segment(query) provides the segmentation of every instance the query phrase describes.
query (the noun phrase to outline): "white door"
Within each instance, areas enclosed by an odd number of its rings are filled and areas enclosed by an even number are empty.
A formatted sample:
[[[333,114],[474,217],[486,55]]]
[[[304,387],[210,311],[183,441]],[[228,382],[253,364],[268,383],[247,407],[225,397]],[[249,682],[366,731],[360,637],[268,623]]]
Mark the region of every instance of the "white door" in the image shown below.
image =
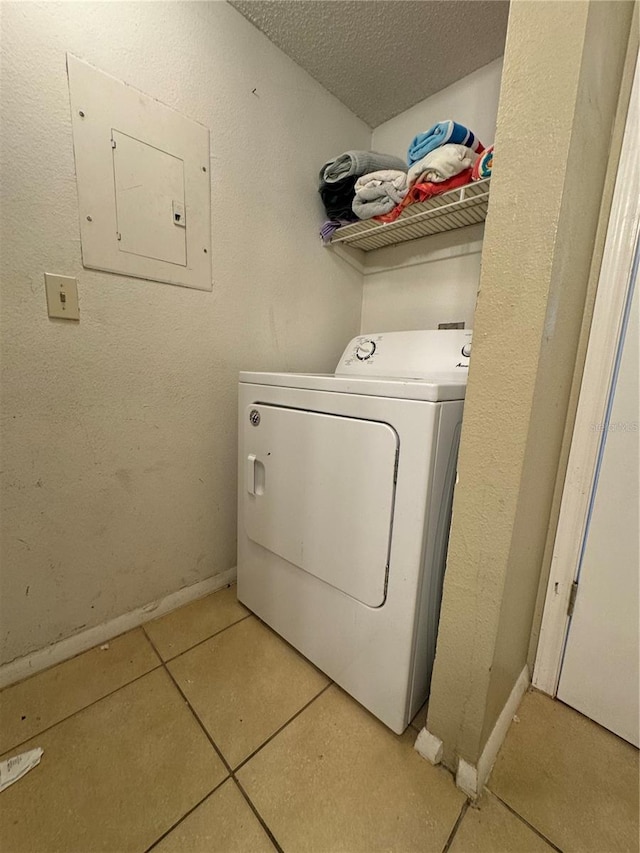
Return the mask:
[[[639,529],[639,393],[638,297],[636,288],[630,303],[626,333],[621,341],[617,374],[613,379],[608,416],[604,424],[592,424],[593,429],[602,431],[602,441],[577,581],[575,605],[569,628],[557,695],[560,699],[638,747],[639,741]]]
[[[609,220],[562,499],[533,677],[533,686],[560,699],[637,746],[639,738],[638,699],[639,686],[638,511],[638,265],[640,261],[640,164],[636,146],[640,133],[640,65],[636,66]]]
[[[396,432],[386,423],[254,403],[246,409],[244,417],[245,458],[244,525],[249,538],[303,570],[369,606],[379,607],[385,600],[393,515],[398,439]]]

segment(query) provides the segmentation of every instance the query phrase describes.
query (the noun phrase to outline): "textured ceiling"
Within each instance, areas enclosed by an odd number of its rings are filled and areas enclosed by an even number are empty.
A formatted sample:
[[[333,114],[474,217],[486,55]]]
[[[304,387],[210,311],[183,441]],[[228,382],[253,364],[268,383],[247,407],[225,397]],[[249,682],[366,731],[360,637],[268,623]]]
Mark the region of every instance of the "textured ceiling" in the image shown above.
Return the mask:
[[[371,127],[375,127],[503,54],[509,5],[507,0],[229,0],[234,7],[288,55]]]

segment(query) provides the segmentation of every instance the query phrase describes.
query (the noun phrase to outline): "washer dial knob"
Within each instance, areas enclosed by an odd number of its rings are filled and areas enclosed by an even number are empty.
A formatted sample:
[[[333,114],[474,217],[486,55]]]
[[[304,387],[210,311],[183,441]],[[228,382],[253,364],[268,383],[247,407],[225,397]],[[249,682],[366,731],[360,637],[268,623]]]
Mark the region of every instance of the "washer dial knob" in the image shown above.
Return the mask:
[[[374,341],[370,340],[366,340],[359,344],[356,350],[355,354],[358,359],[362,361],[370,359],[374,354],[376,349],[376,345]]]
[[[461,352],[462,356],[466,358],[470,357],[471,353],[471,344],[469,343],[470,344],[465,344],[462,348]]]

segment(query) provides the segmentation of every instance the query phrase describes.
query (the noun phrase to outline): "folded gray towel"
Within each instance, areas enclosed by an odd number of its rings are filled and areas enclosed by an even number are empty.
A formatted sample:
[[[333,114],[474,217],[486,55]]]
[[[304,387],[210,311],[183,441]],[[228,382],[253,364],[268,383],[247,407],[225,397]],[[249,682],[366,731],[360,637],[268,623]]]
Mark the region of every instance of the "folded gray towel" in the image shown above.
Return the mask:
[[[355,195],[352,205],[353,212],[361,219],[367,219],[390,212],[406,195],[408,191],[408,180],[406,172],[398,170],[381,170],[359,177],[355,185]]]
[[[319,175],[321,183],[334,183],[349,176],[359,176],[380,170],[391,169],[407,172],[407,167],[403,160],[394,156],[371,151],[361,151],[353,150],[344,153],[324,164]]]

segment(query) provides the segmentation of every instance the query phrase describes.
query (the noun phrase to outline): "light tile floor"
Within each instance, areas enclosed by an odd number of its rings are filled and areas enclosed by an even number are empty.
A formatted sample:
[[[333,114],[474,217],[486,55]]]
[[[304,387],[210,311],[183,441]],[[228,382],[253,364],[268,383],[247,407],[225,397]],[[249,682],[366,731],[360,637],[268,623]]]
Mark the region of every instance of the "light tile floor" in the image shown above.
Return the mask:
[[[557,850],[603,853],[638,850],[638,751],[567,707],[538,693],[527,693],[479,803],[470,805],[445,769],[430,766],[412,749],[416,733],[426,718],[426,705],[402,737],[395,736],[238,603],[232,586],[111,641],[107,649],[94,649],[0,692],[0,750],[5,758],[39,745],[45,749],[41,765],[0,795],[0,849],[5,853],[76,853],[142,851],[201,853],[260,853],[270,851],[329,853],[411,853],[541,853]]]

